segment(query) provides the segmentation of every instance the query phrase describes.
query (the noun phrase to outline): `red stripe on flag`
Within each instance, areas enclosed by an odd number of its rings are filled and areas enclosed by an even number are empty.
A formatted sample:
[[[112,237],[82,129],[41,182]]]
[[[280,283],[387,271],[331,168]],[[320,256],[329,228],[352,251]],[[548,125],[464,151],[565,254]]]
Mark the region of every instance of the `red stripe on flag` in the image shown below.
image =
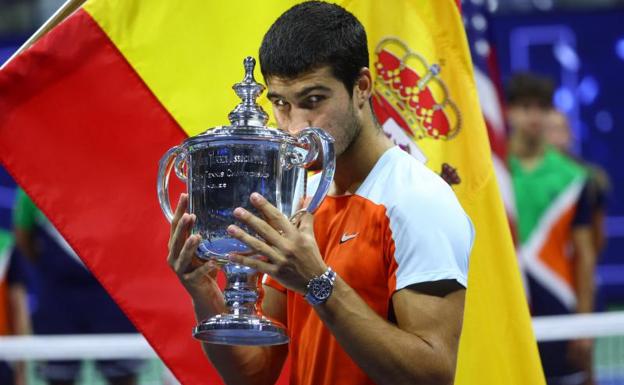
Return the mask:
[[[494,86],[496,90],[499,105],[503,114],[503,121],[505,121],[505,108],[506,104],[504,94],[505,96],[502,80],[502,76],[500,72],[500,67],[498,63],[498,56],[496,48],[493,43],[490,46],[490,52],[487,59],[487,65],[490,79]]]
[[[165,262],[169,227],[161,212],[156,199],[157,161],[167,149],[183,140],[186,135],[150,91],[105,34],[86,12],[80,10],[0,72],[0,159],[2,163],[65,237],[183,384],[221,383],[217,375],[203,356],[200,346],[190,335],[195,322],[190,299]]]
[[[507,156],[507,145],[504,137],[498,134],[496,130],[492,126],[489,120],[484,118],[484,122],[485,122],[490,143],[491,148],[494,153],[499,156],[501,160],[505,161]]]

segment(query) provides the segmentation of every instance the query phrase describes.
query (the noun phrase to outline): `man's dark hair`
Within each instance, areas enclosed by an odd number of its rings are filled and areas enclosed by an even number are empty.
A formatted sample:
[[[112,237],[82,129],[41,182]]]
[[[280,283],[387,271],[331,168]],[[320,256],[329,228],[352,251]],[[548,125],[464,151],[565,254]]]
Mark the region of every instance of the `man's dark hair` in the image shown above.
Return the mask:
[[[334,76],[344,84],[350,96],[362,67],[368,67],[369,61],[366,32],[357,18],[340,6],[319,1],[309,1],[294,6],[281,15],[273,24],[265,35],[260,48],[259,57],[262,74],[266,79],[272,76],[293,78],[326,65],[330,67]]]
[[[544,108],[548,108],[552,107],[552,103],[554,88],[553,82],[549,78],[530,73],[517,73],[507,82],[506,93],[507,103],[510,105],[516,105],[528,102],[532,102],[537,103]]]

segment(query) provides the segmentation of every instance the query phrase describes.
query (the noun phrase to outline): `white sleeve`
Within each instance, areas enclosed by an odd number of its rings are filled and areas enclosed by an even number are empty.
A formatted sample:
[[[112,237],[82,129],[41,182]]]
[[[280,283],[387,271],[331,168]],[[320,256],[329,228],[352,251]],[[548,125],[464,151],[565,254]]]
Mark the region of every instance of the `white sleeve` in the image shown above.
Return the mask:
[[[473,225],[461,206],[451,188],[446,184],[430,190],[398,194],[396,203],[389,211],[390,226],[395,247],[394,256],[397,266],[395,291],[417,283],[454,279],[466,288],[469,257],[475,234]]]

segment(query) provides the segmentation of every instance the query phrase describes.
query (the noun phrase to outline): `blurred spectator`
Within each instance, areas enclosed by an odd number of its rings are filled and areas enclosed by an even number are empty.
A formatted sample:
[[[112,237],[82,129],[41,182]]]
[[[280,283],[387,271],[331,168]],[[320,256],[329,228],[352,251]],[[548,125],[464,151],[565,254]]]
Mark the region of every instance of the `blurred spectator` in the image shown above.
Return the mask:
[[[532,314],[538,316],[593,311],[594,295],[595,250],[591,229],[591,220],[585,169],[546,143],[544,137],[544,129],[549,112],[552,108],[553,85],[549,80],[532,74],[518,74],[511,79],[507,87],[508,117],[511,133],[509,164],[513,182],[517,211],[518,232],[522,262],[526,277]],[[592,363],[592,340],[576,340],[571,341],[540,343],[539,349],[548,385],[567,384],[593,384]]]
[[[53,226],[36,207],[26,194],[20,188],[18,192],[13,216],[16,246],[33,264],[37,277],[39,289],[37,310],[33,313],[33,328],[35,334],[80,334],[103,333],[128,333],[136,331],[99,284],[86,269],[78,257]],[[97,369],[112,385],[130,385],[136,383],[136,375],[140,368],[141,362],[136,360],[108,360],[95,362]],[[51,361],[39,365],[38,370],[40,375],[52,385],[74,384],[81,367],[80,361]]]
[[[607,197],[610,190],[610,183],[608,175],[604,169],[598,165],[586,161],[572,154],[570,150],[574,140],[567,117],[563,113],[553,108],[548,114],[546,120],[545,138],[548,143],[575,161],[580,165],[585,168],[588,174],[587,191],[591,213],[591,221],[593,240],[596,251],[598,257],[606,244],[605,220],[607,207],[606,206]]]
[[[11,335],[21,335],[30,334],[30,321],[28,312],[26,290],[26,275],[23,263],[19,254],[13,252],[13,238],[10,233],[0,230],[0,336]],[[25,363],[20,362],[12,364],[0,362],[0,384],[13,385],[26,385]]]

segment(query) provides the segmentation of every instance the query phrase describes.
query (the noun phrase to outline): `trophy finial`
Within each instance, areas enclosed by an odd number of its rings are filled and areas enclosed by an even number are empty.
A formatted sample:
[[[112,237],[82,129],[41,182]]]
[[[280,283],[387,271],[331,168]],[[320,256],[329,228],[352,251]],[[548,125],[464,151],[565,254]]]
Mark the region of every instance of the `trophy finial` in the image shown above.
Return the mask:
[[[245,71],[245,75],[243,81],[235,84],[232,88],[242,100],[228,116],[230,121],[233,126],[265,126],[268,120],[268,115],[259,104],[258,105],[256,100],[265,89],[263,85],[256,82],[253,73],[256,62],[253,57],[249,56],[244,59],[243,63]]]
[[[244,64],[245,72],[244,82],[248,83],[252,82],[256,82],[255,81],[253,73],[255,66],[256,62],[254,58],[250,56],[249,56],[244,59],[243,64]]]

